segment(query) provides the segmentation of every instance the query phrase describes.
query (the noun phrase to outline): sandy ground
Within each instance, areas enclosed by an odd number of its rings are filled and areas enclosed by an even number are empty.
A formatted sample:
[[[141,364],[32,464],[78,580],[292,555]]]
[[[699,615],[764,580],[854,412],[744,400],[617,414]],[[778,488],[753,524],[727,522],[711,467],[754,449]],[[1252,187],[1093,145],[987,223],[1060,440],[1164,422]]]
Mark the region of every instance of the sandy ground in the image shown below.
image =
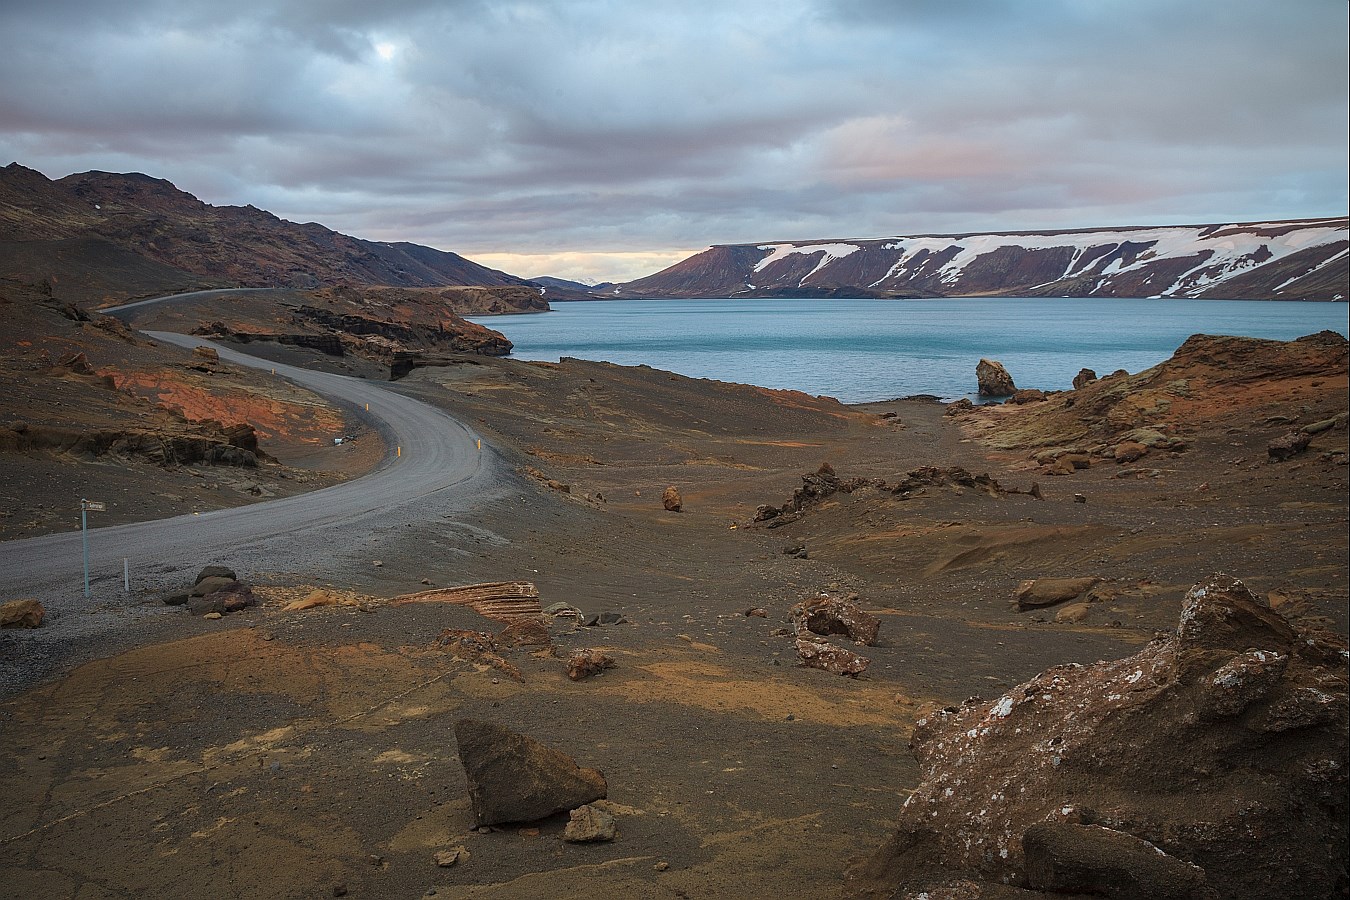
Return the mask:
[[[397,388],[442,406],[480,430],[518,471],[516,499],[478,510],[472,517],[378,535],[370,564],[338,563],[301,581],[241,570],[267,602],[214,623],[136,597],[118,642],[72,652],[62,675],[0,703],[0,895],[16,897],[741,897],[833,897],[848,863],[879,845],[918,772],[905,747],[919,708],[997,694],[1053,664],[1123,657],[1175,621],[1184,589],[1215,570],[1238,575],[1288,613],[1346,628],[1346,506],[1345,429],[1326,432],[1296,462],[1266,464],[1264,431],[1244,408],[1197,430],[1186,453],[1155,455],[1138,478],[1107,462],[1065,477],[1046,477],[1024,452],[995,448],[999,418],[949,419],[937,404],[898,402],[854,410],[827,400],[583,362],[548,365],[466,358],[462,365],[416,371]],[[605,771],[620,830],[613,844],[573,845],[560,841],[563,819],[475,832],[452,729],[462,716],[494,719]],[[439,604],[389,605],[386,598],[435,586],[518,579],[537,583],[543,601],[624,614],[629,624],[588,628],[555,623],[556,652],[603,647],[619,666],[584,682],[568,682],[558,656],[522,648],[507,652],[524,680],[454,659],[432,645],[441,628],[500,629],[471,611]],[[785,628],[789,605],[822,589],[852,590],[884,622],[866,674],[854,680],[799,666]],[[781,529],[750,523],[757,504],[785,502],[804,475],[828,460],[840,475],[896,480],[919,465],[961,466],[1021,490],[1038,481],[1044,500],[935,484],[906,499],[871,488],[833,496]],[[1103,588],[1081,622],[1054,622],[1057,610],[1016,612],[1010,595],[1023,578],[1098,575]],[[284,613],[283,604],[319,585],[344,592],[350,605]],[[471,855],[452,869],[437,868],[434,851],[462,844]],[[685,511],[663,510],[661,491],[678,486]],[[5,632],[0,652],[23,653],[23,636]]]

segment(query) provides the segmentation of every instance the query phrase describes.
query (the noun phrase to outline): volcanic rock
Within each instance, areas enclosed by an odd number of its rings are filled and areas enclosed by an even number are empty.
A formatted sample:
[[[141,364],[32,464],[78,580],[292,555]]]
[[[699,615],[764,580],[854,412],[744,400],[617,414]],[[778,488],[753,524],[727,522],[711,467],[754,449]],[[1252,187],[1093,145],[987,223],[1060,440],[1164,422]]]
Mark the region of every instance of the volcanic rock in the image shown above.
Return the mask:
[[[563,840],[572,843],[606,842],[614,840],[617,831],[614,817],[608,812],[588,803],[570,811],[568,823],[563,831]]]
[[[1024,581],[1020,583],[1013,594],[1019,610],[1047,607],[1073,600],[1087,591],[1101,579],[1093,577],[1079,578],[1044,578]]]
[[[581,649],[572,653],[567,662],[566,670],[569,678],[574,681],[582,680],[605,670],[616,666],[615,660],[608,655],[594,649]]]
[[[7,602],[0,606],[0,628],[37,628],[42,625],[45,615],[45,611],[41,603],[34,599],[20,599]]]
[[[1127,463],[1134,462],[1148,454],[1149,448],[1140,442],[1126,441],[1115,446],[1112,452],[1114,460],[1118,463]]]
[[[802,665],[813,668],[818,668],[833,674],[856,676],[862,673],[870,664],[870,659],[848,650],[820,640],[799,637],[794,644]]]
[[[603,774],[593,769],[580,767],[572,758],[525,735],[514,732],[498,724],[472,719],[460,719],[455,724],[455,733],[461,762],[466,773],[470,802],[477,825],[534,821],[559,812],[569,811],[606,796],[607,786]]]
[[[673,486],[669,486],[663,491],[662,500],[664,508],[669,511],[680,512],[682,509],[682,499],[679,490]]]
[[[1201,876],[1218,896],[1252,898],[1337,897],[1347,883],[1349,794],[1345,760],[1350,743],[1345,640],[1322,632],[1299,630],[1229,576],[1214,575],[1187,592],[1176,632],[1156,639],[1134,657],[1088,666],[1073,664],[1054,667],[991,702],[973,699],[960,706],[924,714],[916,723],[911,748],[921,767],[920,787],[902,804],[898,829],[887,843],[852,874],[876,893],[904,895],[961,879],[983,885],[1085,892],[1108,897],[1201,896]]]
[[[1271,442],[1268,446],[1268,456],[1271,461],[1284,461],[1303,452],[1310,445],[1312,435],[1299,431],[1290,433]]]
[[[790,611],[798,636],[809,640],[807,633],[824,636],[839,634],[858,644],[869,645],[875,644],[881,621],[866,612],[853,601],[857,599],[856,593],[843,598],[823,594],[797,603]]]
[[[1094,382],[1098,379],[1094,370],[1088,368],[1084,368],[1072,379],[1072,387],[1076,390]]]
[[[1018,391],[1011,376],[1000,362],[982,358],[977,365],[976,372],[979,395],[987,397],[1008,397],[1013,395]]]
[[[208,565],[201,570],[195,579],[194,584],[200,584],[204,579],[215,577],[236,580],[237,576],[233,570],[227,567],[218,565]]]

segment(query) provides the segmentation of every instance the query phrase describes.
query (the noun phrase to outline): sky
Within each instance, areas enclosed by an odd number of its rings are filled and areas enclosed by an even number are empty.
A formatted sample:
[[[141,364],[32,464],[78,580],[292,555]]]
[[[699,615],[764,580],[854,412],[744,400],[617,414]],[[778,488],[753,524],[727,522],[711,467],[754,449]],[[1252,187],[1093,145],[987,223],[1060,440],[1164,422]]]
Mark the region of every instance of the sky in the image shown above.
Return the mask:
[[[632,280],[715,244],[1006,230],[1259,221],[1347,214],[1347,0],[682,0],[678,2],[433,0],[0,0],[0,166],[14,160],[54,178],[90,169],[153,174],[215,205],[254,205],[296,222],[314,221],[363,239],[425,243],[525,277],[552,275],[587,282]]]

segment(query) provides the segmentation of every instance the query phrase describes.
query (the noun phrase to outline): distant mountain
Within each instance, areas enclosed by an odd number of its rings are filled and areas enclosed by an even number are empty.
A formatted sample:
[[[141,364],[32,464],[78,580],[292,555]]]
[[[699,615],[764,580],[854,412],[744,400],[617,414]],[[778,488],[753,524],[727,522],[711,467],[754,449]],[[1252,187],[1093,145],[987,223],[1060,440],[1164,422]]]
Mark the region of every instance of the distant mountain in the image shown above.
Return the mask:
[[[1150,297],[1234,299],[1345,300],[1350,272],[1350,227],[1343,217],[1300,221],[1068,231],[913,236],[862,240],[822,240],[715,246],[651,276],[607,288],[607,295],[622,297],[902,297],[993,296]]]
[[[55,180],[15,163],[0,170],[0,275],[32,281],[53,280],[58,295],[87,302],[127,298],[162,291],[214,286],[309,288],[338,283],[408,287],[486,286],[533,285],[528,281],[475,263],[456,254],[410,243],[374,242],[347,236],[315,223],[295,224],[253,207],[211,206],[165,180],[140,174],[82,173]]]

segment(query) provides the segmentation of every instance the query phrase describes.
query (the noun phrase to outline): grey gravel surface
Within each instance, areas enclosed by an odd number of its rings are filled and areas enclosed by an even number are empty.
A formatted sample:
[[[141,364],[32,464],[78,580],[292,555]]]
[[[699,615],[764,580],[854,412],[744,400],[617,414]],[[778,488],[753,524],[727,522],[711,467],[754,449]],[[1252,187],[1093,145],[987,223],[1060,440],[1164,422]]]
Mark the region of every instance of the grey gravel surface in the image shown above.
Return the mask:
[[[502,493],[505,468],[475,433],[440,410],[387,389],[380,383],[265,361],[198,337],[162,332],[146,332],[153,339],[185,347],[214,346],[223,361],[270,370],[325,397],[355,408],[385,437],[391,452],[371,474],[343,484],[266,503],[89,530],[91,597],[83,596],[82,541],[78,531],[0,543],[0,598],[38,598],[48,611],[48,626],[33,631],[7,631],[0,638],[0,696],[32,681],[75,647],[119,640],[117,632],[133,626],[138,633],[175,610],[162,605],[155,593],[188,585],[201,566],[210,563],[226,564],[241,572],[298,573],[321,571],[333,578],[352,565],[370,566],[362,546],[370,535],[431,520],[452,521]],[[123,591],[124,558],[134,577],[131,594]]]

